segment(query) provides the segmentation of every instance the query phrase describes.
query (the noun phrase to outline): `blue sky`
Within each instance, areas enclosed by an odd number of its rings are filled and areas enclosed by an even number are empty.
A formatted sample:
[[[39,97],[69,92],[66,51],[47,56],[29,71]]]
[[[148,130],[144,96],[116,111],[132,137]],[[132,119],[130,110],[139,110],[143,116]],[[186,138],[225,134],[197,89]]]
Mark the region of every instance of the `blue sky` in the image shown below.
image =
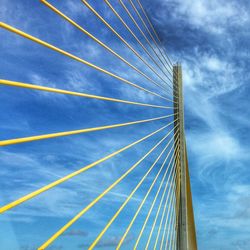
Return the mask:
[[[198,243],[201,250],[250,249],[249,229],[250,221],[250,176],[248,167],[249,157],[249,121],[248,117],[249,73],[249,5],[248,1],[162,0],[148,1],[144,0],[144,4],[173,62],[180,61],[183,67],[185,103],[185,123]],[[3,205],[17,198],[118,149],[123,146],[138,139],[164,125],[165,121],[158,121],[153,123],[23,144],[2,148],[0,152],[1,173],[0,177],[1,187],[0,203]],[[97,196],[100,191],[107,187],[158,141],[164,136],[163,132],[151,139],[129,150],[109,161],[39,196],[1,216],[0,234],[3,250],[33,249],[39,245]],[[0,86],[0,99],[1,139],[56,132],[150,118],[165,115],[166,110],[130,106],[61,95],[45,93]],[[0,78],[83,92],[162,105],[167,104],[163,100],[140,91],[100,73],[78,62],[73,61],[48,49],[1,29],[0,58]],[[2,21],[46,41],[133,81],[157,93],[161,90],[145,80],[86,36],[77,30],[38,1],[1,0],[0,17]],[[138,179],[162,150],[159,148],[128,178],[118,186],[52,245],[49,249],[83,249],[90,243],[137,183]],[[146,73],[152,73],[79,1],[68,0],[63,2],[49,1],[55,6]],[[139,204],[156,173],[154,170],[131,202],[105,235],[100,245],[100,249],[112,248],[117,242]],[[104,2],[91,0],[90,3],[143,55],[142,50],[119,22]],[[141,215],[129,234],[124,249],[133,246],[133,242],[148,210],[143,208]],[[116,0],[111,2],[138,35],[143,40]],[[146,209],[155,195],[151,195],[146,203]]]

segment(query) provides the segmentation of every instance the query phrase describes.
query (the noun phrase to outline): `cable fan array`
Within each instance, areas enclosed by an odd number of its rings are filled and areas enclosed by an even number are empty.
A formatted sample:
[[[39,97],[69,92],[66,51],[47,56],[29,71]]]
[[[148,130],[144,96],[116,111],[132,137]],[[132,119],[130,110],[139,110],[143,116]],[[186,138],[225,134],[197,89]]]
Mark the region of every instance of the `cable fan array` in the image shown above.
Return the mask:
[[[91,127],[74,130],[28,136],[19,138],[11,138],[0,141],[0,146],[5,147],[16,144],[29,143],[35,141],[51,139],[61,137],[114,129],[155,123],[161,121],[164,125],[136,140],[54,181],[36,189],[5,205],[0,208],[0,213],[5,213],[77,176],[81,175],[100,164],[107,161],[149,139],[154,139],[155,142],[149,150],[110,185],[101,192],[88,204],[56,231],[37,248],[41,250],[47,249],[53,242],[82,217],[104,197],[118,185],[124,181],[128,176],[157,150],[161,147],[163,148],[155,160],[152,156],[152,164],[145,166],[146,170],[144,174],[138,177],[138,181],[116,211],[108,220],[106,224],[98,233],[87,249],[94,249],[137,192],[147,180],[150,183],[133,216],[127,219],[127,224],[115,249],[120,249],[124,244],[132,227],[136,222],[142,210],[147,206],[147,214],[144,218],[133,244],[133,249],[138,249],[143,244],[143,249],[176,249],[179,201],[180,197],[180,142],[178,104],[178,88],[175,84],[177,76],[173,72],[173,63],[165,51],[160,39],[144,8],[139,0],[118,1],[114,6],[109,0],[105,0],[100,4],[105,7],[133,40],[133,43],[120,33],[118,29],[104,17],[86,0],[81,0],[83,8],[98,19],[101,25],[121,43],[126,47],[128,53],[136,57],[145,67],[141,68],[118,52],[108,44],[97,37],[81,25],[62,12],[49,1],[41,0],[42,4],[50,11],[57,15],[70,25],[72,29],[78,30],[113,56],[114,60],[119,60],[123,63],[124,71],[127,67],[140,77],[140,83],[129,78],[118,74],[107,68],[102,67],[62,48],[56,46],[42,39],[27,33],[6,23],[0,22],[0,27],[5,30],[37,44],[78,63],[104,75],[120,84],[124,84],[129,87],[148,96],[153,100],[158,100],[162,104],[151,102],[137,101],[111,96],[98,95],[94,93],[87,93],[52,87],[47,87],[34,83],[14,81],[10,79],[0,79],[0,85],[30,91],[50,92],[59,95],[73,96],[81,98],[93,99],[102,102],[123,104],[128,107],[133,106],[150,109],[161,110],[165,115],[139,120],[125,121],[121,123]],[[159,140],[153,138],[162,132],[165,135]],[[148,233],[146,242],[142,242],[142,236]],[[149,177],[151,173],[156,173],[151,181]],[[157,187],[154,196],[152,190]],[[148,198],[153,195],[152,201]],[[122,12],[117,10],[117,5]],[[153,223],[149,225],[151,219]],[[146,230],[148,226],[151,230]],[[144,82],[148,83],[145,87]]]

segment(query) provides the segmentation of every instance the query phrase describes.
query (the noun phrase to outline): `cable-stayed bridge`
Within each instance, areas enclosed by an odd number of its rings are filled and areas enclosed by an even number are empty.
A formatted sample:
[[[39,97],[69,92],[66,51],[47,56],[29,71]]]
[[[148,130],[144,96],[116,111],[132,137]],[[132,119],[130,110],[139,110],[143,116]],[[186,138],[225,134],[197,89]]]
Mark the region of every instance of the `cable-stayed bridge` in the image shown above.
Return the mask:
[[[24,82],[11,79],[11,75],[6,79],[0,79],[0,84],[9,88],[23,89],[30,93],[34,91],[87,99],[103,103],[113,103],[121,108],[138,107],[137,120],[125,120],[121,123],[111,122],[107,125],[80,128],[76,130],[72,130],[26,136],[17,138],[9,138],[0,141],[1,147],[9,147],[15,145],[22,147],[22,144],[45,140],[100,131],[120,129],[121,136],[123,136],[122,129],[126,127],[134,127],[143,130],[143,125],[148,125],[151,131],[123,146],[106,154],[92,162],[26,194],[1,206],[0,213],[5,214],[41,195],[61,185],[78,176],[87,174],[87,172],[104,162],[108,162],[122,153],[135,148],[146,141],[151,140],[152,144],[150,148],[145,147],[145,152],[117,178],[112,181],[109,186],[102,188],[101,192],[90,202],[64,224],[58,225],[58,229],[40,244],[37,249],[49,249],[54,243],[61,236],[90,211],[116,187],[125,182],[136,169],[144,165],[143,173],[137,176],[137,181],[126,196],[96,235],[85,249],[92,249],[97,248],[103,237],[120,215],[127,207],[138,191],[142,190],[144,195],[140,200],[132,216],[126,218],[125,226],[121,228],[123,234],[119,236],[115,249],[128,249],[126,242],[132,227],[137,224],[137,230],[131,244],[132,249],[168,249],[193,250],[197,249],[195,226],[193,211],[184,126],[184,106],[182,88],[182,69],[180,64],[174,64],[166,52],[156,31],[140,0],[117,1],[115,5],[109,0],[100,1],[100,8],[106,8],[110,13],[123,28],[123,32],[127,32],[133,41],[128,40],[113,23],[108,21],[88,0],[81,0],[83,6],[89,15],[94,15],[106,31],[117,39],[119,46],[126,46],[126,55],[117,52],[116,48],[91,33],[86,26],[72,19],[49,1],[41,0],[41,4],[64,21],[71,29],[75,29],[111,55],[114,61],[121,61],[124,73],[128,69],[138,76],[139,81],[127,74],[119,74],[109,68],[98,66],[99,62],[91,62],[83,57],[34,35],[4,22],[0,23],[1,29],[13,34],[13,40],[17,36],[37,44],[37,49],[43,47],[80,64],[83,70],[87,67],[102,74],[116,83],[124,85],[137,91],[148,98],[135,100],[135,98],[125,99],[112,95],[103,95],[42,85],[35,82]],[[153,116],[141,120],[139,114],[145,109],[158,110],[162,112],[162,116]],[[134,63],[130,58],[131,54],[141,63]],[[161,148],[156,157],[152,154]],[[140,217],[143,210],[146,216]],[[121,11],[116,10],[118,3]],[[144,186],[145,182],[149,182],[148,187]],[[124,157],[121,161],[128,161]],[[113,206],[112,201],[108,206]],[[95,230],[89,228],[90,232]],[[157,129],[152,130],[156,125]],[[141,222],[137,222],[139,217]],[[160,139],[156,136],[161,135]]]

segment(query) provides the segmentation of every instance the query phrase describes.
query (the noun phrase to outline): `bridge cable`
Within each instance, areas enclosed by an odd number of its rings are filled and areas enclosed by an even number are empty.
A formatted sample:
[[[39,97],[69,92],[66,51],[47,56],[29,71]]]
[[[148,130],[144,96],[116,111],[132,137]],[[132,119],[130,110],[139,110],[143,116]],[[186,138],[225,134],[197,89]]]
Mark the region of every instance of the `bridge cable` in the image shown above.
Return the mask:
[[[122,37],[107,21],[85,0],[82,0],[82,2],[97,18],[108,28],[112,31],[112,33],[116,35],[120,40],[121,41],[137,56],[140,60],[144,62],[144,64],[148,66],[164,83],[169,86],[168,84],[157,72],[148,62],[144,60],[138,52]],[[166,90],[169,91],[169,89]]]
[[[147,14],[145,10],[140,1],[141,0],[136,0],[140,7],[150,26],[159,42],[162,48],[165,48],[162,46],[162,42],[157,33],[154,27]],[[173,65],[173,64],[168,54],[168,53],[165,52],[166,56],[168,60],[171,65],[172,67]]]
[[[37,249],[39,250],[44,250],[50,245],[64,232],[70,227],[78,220],[91,208],[100,200],[111,190],[125,178],[131,172],[146,158],[166,139],[174,130],[174,128],[164,136],[161,140],[156,143],[154,147],[153,147],[141,158],[131,167],[121,176],[106,189],[90,203],[76,215],[55,233],[44,243]]]
[[[153,51],[162,64],[170,75],[172,78],[172,72],[167,68],[162,60],[156,52],[154,48],[151,44],[144,32],[143,32],[138,24],[134,18],[131,13],[126,6],[122,0],[119,0],[119,1],[121,5],[129,16],[130,18],[136,26],[147,42],[150,47]],[[168,76],[167,77],[172,84],[172,79]],[[168,84],[168,87],[169,85],[172,90],[173,88],[172,86]],[[174,92],[176,92],[175,89]]]
[[[168,224],[168,228],[166,236],[166,240],[165,249],[169,249],[170,250],[171,248],[170,249],[171,245],[171,237],[173,229],[172,231],[171,229],[173,225],[175,214],[175,210],[173,204],[171,207],[171,211],[170,220]]]
[[[166,236],[166,241],[168,240],[169,236],[168,227],[167,227],[171,222],[173,215],[174,206],[171,205],[174,203],[174,190],[171,194],[171,198],[169,202],[165,205],[168,206],[168,210],[166,216],[164,224],[164,229],[162,235],[160,247],[159,249],[162,250],[163,248],[166,248],[166,246],[164,247],[163,246],[165,239]],[[162,214],[163,219],[165,215],[166,214]],[[157,243],[158,245],[158,240]],[[161,234],[161,231],[160,232]]]
[[[162,236],[163,234],[161,241],[160,249],[164,248],[163,247],[164,241],[166,234],[167,228],[167,224],[169,217],[170,213],[170,209],[168,207],[168,209],[165,222],[164,224],[164,228],[163,232]],[[179,189],[180,185],[180,175],[177,182],[178,186],[177,184],[178,189],[177,196],[181,195],[180,194],[180,187]],[[180,174],[180,168],[178,174],[179,176]],[[178,212],[177,215],[178,217]]]
[[[151,185],[139,206],[136,211],[136,212],[131,221],[122,237],[119,242],[117,247],[116,248],[117,250],[120,249],[120,248],[124,241],[133,224],[137,217],[145,202],[151,191],[155,185],[156,180],[154,180],[154,181]],[[175,151],[170,160],[171,163],[175,154]],[[176,149],[175,150],[176,152]]]
[[[153,47],[151,47],[154,51],[157,56],[162,63],[163,65],[170,74],[172,77],[172,65],[171,61],[169,65],[169,63],[166,59],[160,48],[154,38],[152,34],[148,28],[146,24],[138,11],[132,0],[129,0],[130,3],[135,12],[141,21],[148,32],[156,47],[160,53],[162,57],[165,61],[169,68],[169,70],[165,65],[165,64],[158,56]],[[145,33],[142,31],[140,27],[132,16],[133,15],[130,15],[131,19],[133,19],[135,24],[149,44],[151,44],[150,43],[147,38]],[[122,0],[119,0],[122,4],[124,8],[126,7]],[[126,8],[127,9],[127,13],[130,13],[128,9]],[[174,77],[176,78],[175,74]]]
[[[152,235],[153,232],[156,224],[159,212],[158,212],[155,217],[154,220],[153,224],[151,228],[150,234],[149,234],[145,249],[148,249],[149,245]],[[166,193],[166,190],[169,184],[173,182],[175,178],[175,174],[171,173],[171,182],[170,180],[170,176],[168,179],[165,187],[164,190]],[[175,148],[175,159],[174,157],[175,161],[172,164],[172,170],[174,170],[175,166],[176,159],[176,155],[178,154],[179,149]],[[159,210],[160,212],[159,206],[160,208],[161,202],[158,206],[157,212]],[[151,203],[152,208],[151,211],[152,212],[153,207]],[[164,197],[164,194],[161,196]],[[167,196],[166,200],[168,198]],[[162,197],[161,199],[163,199]],[[159,191],[160,193],[160,190]]]
[[[154,43],[161,55],[164,59],[166,63],[169,67],[172,73],[172,67],[173,65],[169,63],[166,59],[154,37],[146,24],[143,19],[133,2],[132,0],[129,0],[130,3],[135,12],[141,21],[143,25],[147,31]]]
[[[170,235],[170,242],[169,249],[172,250],[173,249],[173,245],[175,240],[175,230],[176,226],[175,228],[176,222],[177,221],[173,219],[172,229]],[[174,217],[176,217],[176,211],[175,209]]]
[[[135,249],[137,248],[144,231],[148,221],[151,215],[153,209],[158,197],[160,192],[165,179],[166,175],[164,175],[164,176],[157,192],[151,205],[146,218],[143,224],[134,246],[134,250]],[[173,168],[172,168],[168,176],[163,193],[161,200],[162,200],[165,194],[168,184],[170,180],[170,175],[171,177],[172,173]],[[165,174],[168,172],[166,170],[166,172]]]
[[[101,41],[93,35],[78,24],[60,11],[51,4],[45,0],[42,0],[40,1],[44,4],[58,15],[65,19],[67,21],[82,32],[93,40],[98,44],[100,45],[122,61],[127,65],[133,69],[138,73],[144,77],[149,81],[155,85],[166,91],[166,89],[160,84],[156,82],[155,81],[140,70],[129,62],[103,42]]]
[[[175,196],[173,191],[170,196],[171,197],[169,201],[169,203],[167,203],[168,201],[166,200],[166,206],[163,208],[165,209],[167,205],[169,205],[169,213],[172,207],[173,210],[173,206],[170,206],[170,205],[174,203],[174,200]],[[161,231],[161,230],[158,229],[158,230],[157,234],[158,238],[156,238],[154,246],[154,250],[156,249]],[[160,223],[161,221],[162,223],[165,215],[163,210],[162,216],[161,219]],[[164,246],[160,246],[160,249],[164,248],[162,247]],[[166,219],[167,219],[169,214],[167,214]],[[159,224],[162,225],[162,224],[163,223]],[[165,232],[162,233],[164,234]],[[163,234],[162,236],[163,239]]]
[[[150,53],[140,40],[135,34],[129,27],[124,20],[118,13],[108,0],[104,0],[105,2],[109,7],[115,15],[121,22],[124,26],[135,39],[146,53],[151,59],[155,64],[167,78],[168,82],[169,80],[168,75],[163,71],[161,67],[158,63]],[[107,23],[85,0],[82,0],[85,4],[90,10],[95,11],[94,14],[98,17],[99,17],[101,21],[106,22],[103,24],[106,24]],[[134,50],[121,36],[108,24],[107,24],[110,29],[119,37],[125,44],[128,47],[134,52],[133,50]],[[163,81],[169,86],[169,83],[164,80],[151,66],[147,64],[148,67]],[[169,82],[172,84],[172,81]],[[141,60],[143,60],[142,57]]]
[[[172,245],[173,241],[172,243],[174,232],[172,231],[175,231],[175,224],[177,216],[176,205],[176,200],[174,205],[172,201],[172,214],[170,218],[172,219],[169,221],[167,234],[166,235],[167,235],[165,249],[167,249],[168,244],[169,246],[168,250],[169,249],[172,249]],[[174,184],[176,184],[175,186],[175,190],[173,190],[173,198],[174,196],[177,200],[176,193],[177,195],[177,183]],[[169,229],[172,227],[172,230]],[[166,220],[167,222],[167,218],[166,216]],[[165,234],[163,235],[165,236]],[[161,246],[162,248],[162,245]]]
[[[114,98],[89,94],[81,92],[78,92],[66,90],[55,88],[47,87],[39,85],[26,83],[19,82],[2,79],[0,79],[0,85],[5,85],[9,86],[22,88],[36,90],[50,92],[60,94],[70,95],[80,97],[99,100],[126,104],[139,106],[155,108],[164,109],[177,109],[170,106],[164,106],[146,103],[130,101],[128,100]]]
[[[3,140],[0,140],[0,146],[7,146],[11,145],[16,144],[31,142],[39,140],[49,139],[54,138],[72,135],[80,134],[98,131],[116,128],[133,125],[155,121],[162,120],[167,118],[173,116],[173,114],[170,115],[158,117],[142,120],[133,121],[131,122],[121,123],[110,125],[95,127],[87,128],[76,130],[60,132],[47,134],[39,135],[32,136],[19,138]]]
[[[173,65],[170,59],[167,54],[162,48],[164,46],[159,46],[155,39],[154,38],[154,37],[149,29],[147,25],[144,21],[142,17],[134,4],[132,0],[129,0],[130,3],[132,7],[143,24],[150,36],[154,43],[161,55],[164,59],[170,70],[172,73]],[[157,37],[161,45],[161,42],[158,35],[157,36]],[[154,28],[155,34],[157,34]],[[176,78],[176,75],[173,76]],[[165,57],[166,55],[167,59]],[[143,8],[142,5],[141,7]],[[162,52],[163,50],[163,54]],[[165,64],[164,65],[165,67]]]
[[[164,126],[157,130],[145,136],[140,139],[133,142],[124,147],[123,147],[118,150],[113,152],[114,153],[109,154],[102,158],[92,163],[87,165],[84,167],[65,176],[55,181],[24,196],[2,207],[0,207],[0,214],[5,212],[15,207],[28,200],[33,198],[42,193],[78,175],[82,173],[111,158],[128,149],[145,140],[158,133],[173,124],[176,121],[173,121]]]
[[[115,220],[119,215],[127,204],[131,199],[135,193],[143,183],[146,178],[155,166],[163,154],[169,146],[172,141],[174,138],[173,136],[168,142],[167,144],[160,154],[151,166],[147,172],[126,199],[114,215],[109,221],[104,228],[99,234],[88,249],[90,250],[94,248],[98,243],[103,236],[104,234],[113,223]],[[163,164],[162,165],[155,178],[157,179],[159,174],[160,174],[165,164],[165,163],[169,156],[173,148],[174,147],[172,147],[166,157]]]
[[[163,210],[159,226],[157,231],[157,235],[155,240],[154,249],[157,249],[157,246],[159,238],[161,231],[163,220],[166,213],[166,209],[169,201],[170,205],[171,204],[173,203],[174,193],[172,192],[171,196],[170,193],[170,189],[169,187],[168,192],[165,200],[165,204],[163,206]],[[163,196],[159,206],[157,213],[155,217],[153,225],[155,226],[157,220],[159,215],[159,213],[161,209],[164,198]],[[174,179],[176,184],[176,182],[178,177],[178,173],[177,167],[179,160],[178,158],[175,162],[175,177]],[[174,183],[170,184],[173,186]]]
[[[179,217],[180,201],[180,186],[181,184],[180,177],[181,179],[180,174],[180,166],[179,168],[179,181],[177,183],[177,189],[176,204],[177,211],[176,222],[176,229],[175,227],[176,235],[176,243],[177,241],[178,228],[179,224]]]
[[[42,40],[28,34],[22,31],[2,22],[0,22],[0,27],[1,27],[9,31],[26,38],[30,40],[48,48],[66,56],[70,58],[86,65],[101,72],[121,81],[122,82],[134,87],[145,92],[158,97],[165,100],[169,100],[168,99],[159,94],[156,93],[138,85],[132,82],[113,73],[98,66],[91,63],[72,54],[68,52],[54,46]]]

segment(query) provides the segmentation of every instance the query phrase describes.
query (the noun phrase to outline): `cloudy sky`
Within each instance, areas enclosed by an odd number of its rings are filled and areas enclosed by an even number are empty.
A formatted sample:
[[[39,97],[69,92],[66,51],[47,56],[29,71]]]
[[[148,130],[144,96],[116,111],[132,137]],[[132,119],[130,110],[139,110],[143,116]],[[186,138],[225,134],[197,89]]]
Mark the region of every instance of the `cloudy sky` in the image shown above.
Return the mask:
[[[212,249],[217,250],[250,249],[250,176],[248,167],[249,157],[249,112],[248,108],[249,82],[249,15],[250,4],[244,0],[214,0],[210,1],[200,0],[157,0],[153,1],[141,0],[153,22],[165,47],[173,62],[181,62],[183,67],[185,108],[185,123],[197,234],[199,249],[204,250]],[[0,176],[0,202],[1,206],[80,168],[160,128],[173,118],[115,129],[3,147],[0,152],[1,171]],[[0,219],[0,245],[6,250],[35,249],[96,197],[100,193],[156,144],[173,126],[108,161],[2,215]],[[1,140],[13,138],[71,130],[158,117],[171,114],[171,110],[135,106],[29,90],[0,86],[0,116]],[[87,66],[0,28],[0,78],[87,93],[159,105],[171,106],[171,102],[146,93],[96,71]],[[134,82],[139,85],[161,95],[168,96],[162,89],[154,85],[53,12],[39,1],[0,0],[0,20]],[[84,249],[89,245],[137,184],[140,178],[159,155],[171,136],[168,137],[128,178],[115,188],[47,249]],[[53,1],[52,4],[137,67],[159,83],[159,78],[140,60],[78,0]],[[99,249],[113,249],[120,239],[164,160],[165,153],[141,187],[100,242]],[[104,2],[91,0],[90,4],[145,58],[150,59]],[[133,246],[151,203],[157,191],[155,187],[127,237],[123,248],[127,249]],[[142,42],[146,42],[117,0],[110,1]],[[143,250],[153,220],[151,219],[139,246]],[[139,22],[128,1],[124,1],[135,18]]]

